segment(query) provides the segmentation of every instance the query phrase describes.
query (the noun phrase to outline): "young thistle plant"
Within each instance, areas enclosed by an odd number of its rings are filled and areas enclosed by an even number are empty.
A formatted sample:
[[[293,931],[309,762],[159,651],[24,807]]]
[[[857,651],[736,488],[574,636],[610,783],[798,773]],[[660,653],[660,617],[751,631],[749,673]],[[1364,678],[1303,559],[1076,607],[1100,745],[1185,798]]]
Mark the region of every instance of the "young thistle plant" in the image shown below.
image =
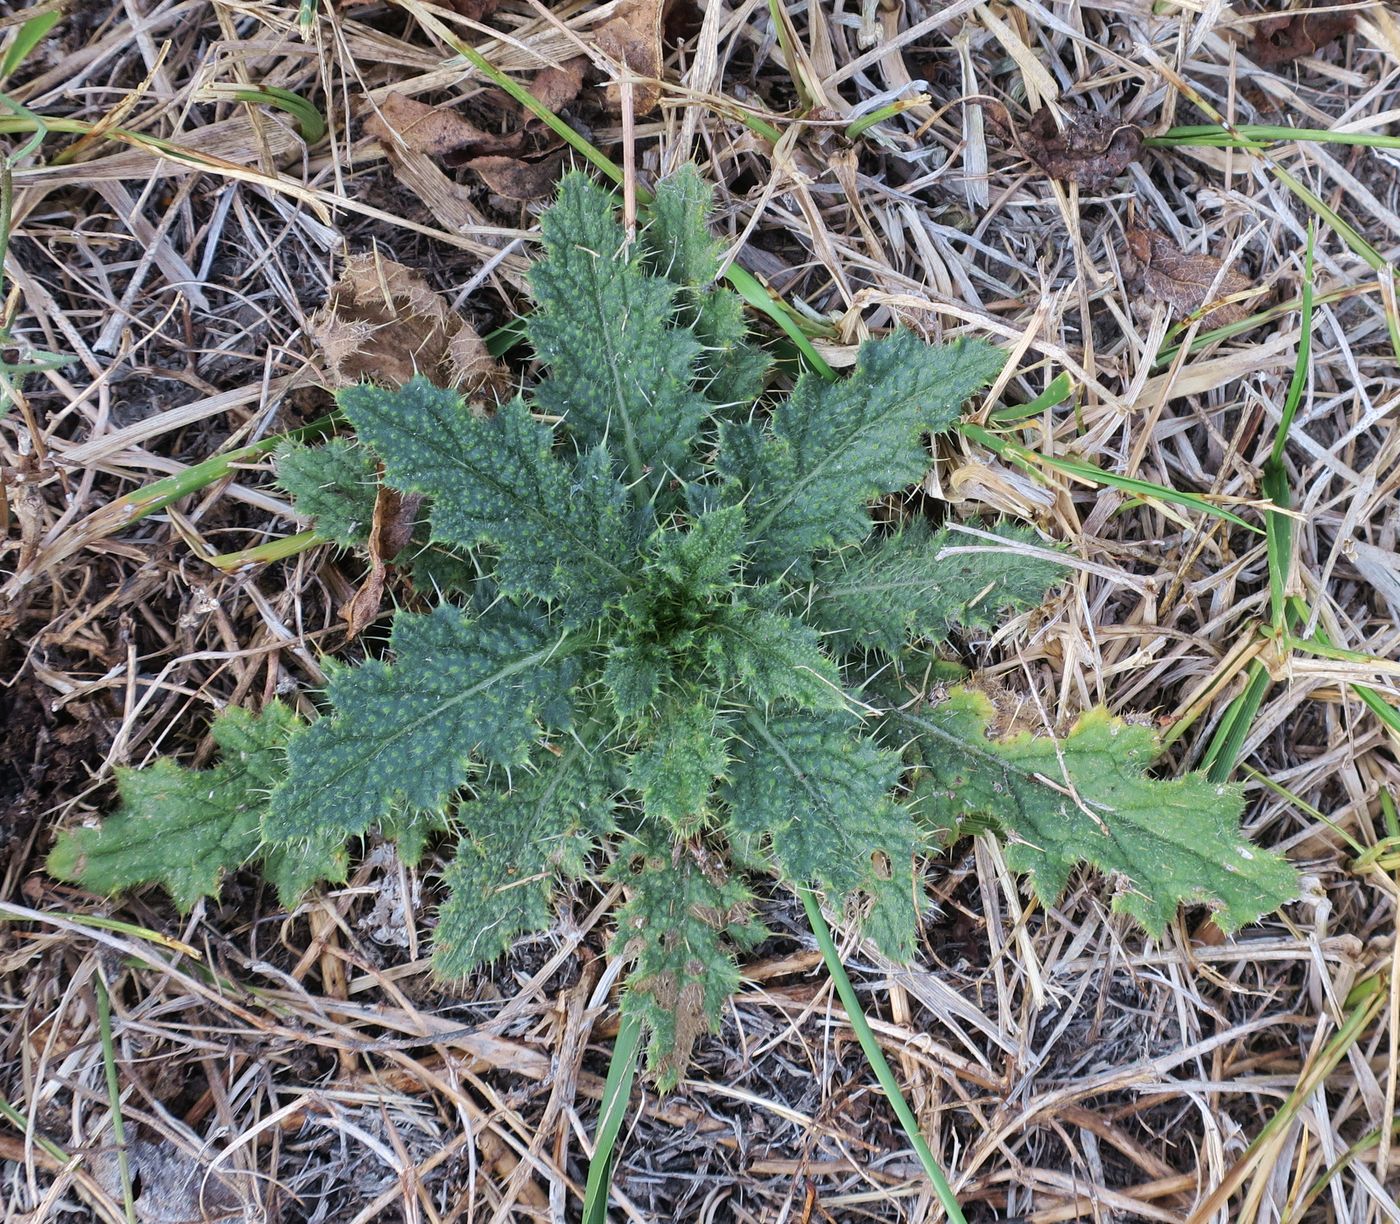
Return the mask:
[[[1182,901],[1210,903],[1221,926],[1233,930],[1295,895],[1292,869],[1239,835],[1240,794],[1195,774],[1162,782],[1145,773],[1157,752],[1151,732],[1093,711],[1063,739],[1004,733],[992,697],[975,687],[924,693],[940,645],[955,626],[992,627],[999,612],[1037,607],[1061,567],[1017,547],[1034,533],[1002,525],[1003,546],[948,553],[949,536],[919,521],[877,531],[869,505],[922,479],[929,462],[926,438],[951,427],[965,401],[1000,371],[1002,355],[984,343],[931,346],[906,330],[863,344],[851,374],[830,383],[808,372],[786,394],[768,390],[769,359],[747,336],[740,299],[714,284],[719,249],[706,230],[708,191],[691,169],[660,185],[647,226],[628,244],[609,194],[578,173],[567,176],[542,222],[544,257],[533,267],[527,335],[544,373],[526,395],[489,414],[418,378],[396,391],[361,384],[338,397],[356,437],[282,452],[278,475],[324,534],[347,547],[366,541],[378,479],[429,504],[427,522],[400,559],[437,606],[396,612],[385,657],[330,665],[322,715],[307,725],[275,701],[257,717],[230,709],[213,724],[223,760],[205,772],[164,761],[119,773],[122,807],[100,827],[63,833],[49,861],[52,872],[106,893],[158,880],[184,909],[218,889],[223,874],[256,858],[289,906],[315,881],[344,879],[347,841],[377,830],[412,864],[438,832],[457,834],[435,933],[434,968],[456,980],[554,920],[553,886],[609,860],[608,877],[625,885],[612,952],[630,959],[624,1002],[650,1030],[650,1066],[664,1087],[680,1079],[696,1037],[717,1024],[738,979],[736,955],[760,939],[750,882],[758,874],[819,890],[894,959],[912,955],[922,898],[919,852],[976,828],[1006,835],[1006,860],[1052,902],[1081,862],[1116,878],[1115,906],[1159,934]]]

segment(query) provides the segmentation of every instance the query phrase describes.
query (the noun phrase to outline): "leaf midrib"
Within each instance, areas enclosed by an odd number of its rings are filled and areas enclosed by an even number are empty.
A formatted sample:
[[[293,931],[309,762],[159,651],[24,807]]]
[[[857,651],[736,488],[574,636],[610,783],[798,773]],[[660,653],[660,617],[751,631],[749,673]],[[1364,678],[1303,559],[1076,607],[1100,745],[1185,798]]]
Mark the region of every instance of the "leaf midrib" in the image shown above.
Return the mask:
[[[762,542],[768,529],[782,512],[795,502],[800,494],[805,494],[809,487],[820,483],[830,465],[847,456],[855,440],[865,432],[873,430],[901,412],[910,411],[920,393],[910,393],[891,402],[888,409],[874,418],[866,417],[844,436],[838,444],[833,444],[825,455],[804,475],[800,475],[783,495],[776,500],[754,526],[751,534],[754,541]],[[838,387],[845,388],[846,384],[824,384],[818,388],[818,393]],[[772,427],[772,436],[783,437],[793,446],[794,440]]]
[[[631,577],[596,548],[586,537],[581,535],[570,519],[548,514],[541,499],[527,497],[489,471],[473,465],[469,456],[454,448],[434,434],[427,442],[428,447],[449,467],[455,467],[475,480],[501,494],[524,512],[525,516],[548,531],[557,532],[606,570],[624,586],[631,584]],[[444,493],[424,488],[411,490],[440,498]],[[483,538],[494,539],[508,549],[510,543],[488,535]],[[547,453],[547,461],[556,464],[560,462],[552,453]],[[426,441],[412,431],[403,429],[417,441]],[[404,428],[395,421],[391,428]]]
[[[1056,793],[1037,778],[1037,772],[1010,761],[924,719],[903,711],[896,710],[888,712],[901,721],[951,745],[1005,774],[1014,775],[1025,783],[1050,793]],[[1103,812],[1107,835],[1128,862],[1133,858],[1119,840],[1113,822],[1116,817],[1128,825],[1161,836],[1140,820],[1125,819],[1122,813],[1081,795],[1080,800],[1087,806]],[[1171,837],[1161,838],[1170,845],[1177,846],[1196,861],[1208,866],[1214,874],[1224,873],[1224,867],[1212,857],[1193,849],[1184,833],[1181,841]],[[1141,878],[1145,873],[1140,866],[1132,870],[1119,866],[1104,867],[1102,863],[1093,863],[1100,869],[1122,872],[1132,878]],[[1106,756],[1121,768],[1121,762],[1105,751]],[[1162,781],[1144,776],[1142,781]],[[991,813],[1001,823],[1005,823],[997,813]],[[1159,905],[1159,899],[1149,899]]]
[[[828,800],[809,781],[807,773],[800,768],[787,749],[765,722],[752,712],[744,718],[747,724],[778,757],[780,762],[811,801],[813,808],[829,812],[835,818],[826,822],[834,835],[838,837],[849,847],[855,844],[846,836],[844,824],[839,820],[839,813]],[[775,834],[773,827],[768,827],[766,831],[771,842]],[[862,847],[854,846],[855,852],[858,856],[862,851]],[[796,817],[789,824],[797,824]],[[802,884],[810,883],[806,881],[795,881]]]
[[[608,368],[613,380],[616,405],[623,428],[623,440],[631,483],[640,485],[646,474],[638,444],[635,426],[627,406],[626,385],[619,367],[618,346],[604,311],[598,268],[601,256],[576,245],[576,250],[583,250],[588,259],[584,261],[585,276],[602,340]],[[617,286],[624,300],[623,318],[617,322],[617,337],[622,335],[633,310],[625,277],[619,274],[610,278]],[[614,257],[606,260],[607,268],[622,271],[634,265],[621,263]]]
[[[479,695],[498,683],[502,682],[557,655],[568,639],[561,639],[503,667],[437,705],[433,709],[384,738],[367,758],[361,758],[330,776],[311,792],[312,797],[321,795],[364,766],[366,760],[374,761],[405,736],[417,731],[424,725],[471,698]],[[338,725],[345,715],[337,711],[335,720]],[[302,804],[300,810],[304,812],[312,810],[309,804]],[[382,819],[382,813],[372,819]]]

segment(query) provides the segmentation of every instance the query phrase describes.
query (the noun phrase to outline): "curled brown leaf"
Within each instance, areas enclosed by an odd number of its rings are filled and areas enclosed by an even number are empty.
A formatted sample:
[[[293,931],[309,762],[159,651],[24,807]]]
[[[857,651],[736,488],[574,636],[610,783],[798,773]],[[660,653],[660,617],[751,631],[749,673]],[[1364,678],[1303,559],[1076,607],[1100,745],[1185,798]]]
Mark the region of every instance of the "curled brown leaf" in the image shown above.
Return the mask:
[[[1355,28],[1356,18],[1354,11],[1331,11],[1315,12],[1303,11],[1270,17],[1255,24],[1252,38],[1247,45],[1247,54],[1260,67],[1272,67],[1312,55],[1318,50],[1343,37]]]
[[[490,354],[485,342],[473,327],[463,321],[463,325],[449,334],[444,355],[444,363],[447,380],[446,385],[457,388],[466,396],[473,396],[495,403],[503,402],[510,394],[510,379],[505,367]]]
[[[1137,125],[1119,121],[1110,115],[1091,111],[1075,105],[1062,104],[1063,131],[1059,127],[1049,106],[1042,106],[1032,117],[1020,137],[1020,150],[1050,177],[1076,183],[1089,190],[1100,190],[1116,179],[1139,154],[1143,140],[1143,132]]]
[[[1206,312],[1200,320],[1206,329],[1237,323],[1263,307],[1267,294],[1250,277],[1233,268],[1224,269],[1223,261],[1206,253],[1187,254],[1167,236],[1157,231],[1140,227],[1130,227],[1126,230],[1127,254],[1124,265],[1129,290],[1167,301],[1180,316],[1190,315],[1215,302],[1224,302]],[[1248,294],[1239,300],[1222,300]]]
[[[349,601],[341,607],[339,615],[345,620],[347,637],[354,640],[379,616],[389,563],[409,544],[423,498],[418,495],[404,495],[382,484],[377,492],[368,544],[371,568]]]
[[[612,59],[642,79],[635,83],[632,96],[635,113],[644,115],[654,109],[660,98],[660,79],[662,64],[662,0],[625,0],[617,9],[615,16],[596,32],[597,46]],[[616,109],[621,106],[621,88],[615,83],[608,86],[606,96],[609,105]]]
[[[321,349],[329,382],[338,387],[365,380],[397,387],[420,371],[440,385],[461,388],[465,394],[482,394],[493,400],[504,394],[510,380],[486,351],[484,343],[465,319],[455,314],[419,274],[374,252],[348,256],[323,308],[312,315],[308,331]]]
[[[542,198],[552,193],[563,168],[563,153],[556,153],[534,162],[506,156],[490,156],[473,159],[465,164],[468,169],[477,174],[492,192],[507,199],[526,202]]]
[[[480,21],[494,12],[498,6],[500,0],[446,0],[446,6],[455,12],[469,20]]]
[[[365,121],[364,132],[384,144],[399,141],[410,150],[451,164],[474,156],[512,152],[520,147],[522,134],[497,135],[483,131],[450,107],[434,107],[402,95],[390,93]]]
[[[411,152],[451,167],[466,168],[479,177],[491,192],[506,199],[529,202],[549,195],[563,167],[563,154],[559,143],[551,138],[546,155],[521,156],[528,145],[536,145],[525,125],[507,135],[488,134],[450,108],[431,106],[391,93],[365,123],[365,133],[386,145],[399,141]],[[582,59],[541,70],[534,81],[538,96],[555,111],[574,97],[582,84]]]
[[[482,338],[416,272],[374,252],[348,257],[325,306],[311,319],[310,332],[321,347],[330,383],[339,387],[366,379],[396,387],[421,372],[439,385],[458,388],[466,395],[499,402],[509,393],[509,379],[503,367],[491,357]],[[409,543],[422,499],[382,486],[377,491],[368,544],[370,569],[340,613],[350,639],[359,636],[379,615],[390,566]]]
[[[582,87],[584,71],[587,61],[580,55],[557,65],[547,66],[535,74],[530,86],[530,91],[537,100],[556,113],[574,101]],[[532,117],[531,112],[526,112],[524,117],[527,123]]]

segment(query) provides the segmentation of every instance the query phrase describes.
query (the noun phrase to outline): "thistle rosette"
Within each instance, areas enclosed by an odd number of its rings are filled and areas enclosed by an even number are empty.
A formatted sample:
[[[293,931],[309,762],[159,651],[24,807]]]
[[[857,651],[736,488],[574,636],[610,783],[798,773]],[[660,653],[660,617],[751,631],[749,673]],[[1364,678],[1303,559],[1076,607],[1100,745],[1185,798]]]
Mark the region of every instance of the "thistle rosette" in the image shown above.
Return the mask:
[[[967,399],[1000,371],[1001,353],[981,342],[933,346],[906,330],[864,343],[848,376],[831,382],[805,372],[784,392],[770,386],[770,362],[746,334],[741,301],[715,283],[719,250],[705,226],[709,195],[692,169],[660,185],[648,227],[629,243],[609,194],[579,173],[566,177],[542,225],[544,256],[530,276],[537,308],[525,326],[542,374],[520,397],[490,414],[419,378],[397,390],[357,386],[339,396],[355,438],[281,452],[282,480],[338,546],[364,542],[376,479],[427,507],[414,547],[464,577],[435,591],[436,607],[397,611],[384,656],[331,666],[321,717],[305,725],[275,704],[258,719],[232,711],[215,726],[225,760],[203,773],[166,763],[122,775],[123,808],[102,827],[62,837],[50,868],[106,891],[157,879],[183,907],[217,888],[222,874],[261,855],[287,899],[316,879],[342,876],[345,841],[376,829],[416,857],[441,829],[458,833],[435,934],[435,967],[455,979],[553,922],[555,885],[602,870],[625,887],[613,949],[632,963],[625,1001],[651,1029],[651,1065],[664,1086],[680,1078],[695,1038],[717,1024],[738,976],[736,955],[760,938],[749,884],[756,872],[819,890],[893,958],[913,953],[922,898],[920,852],[974,824],[1008,836],[1007,860],[1052,901],[1079,862],[1096,864],[1123,882],[1114,904],[1158,934],[1181,901],[1210,903],[1227,929],[1251,920],[1294,894],[1292,870],[1239,835],[1240,794],[1200,779],[1153,780],[1151,734],[1095,712],[1063,739],[999,733],[990,700],[976,689],[914,699],[948,634],[1038,606],[1061,570],[1026,528],[995,526],[991,544],[963,550],[920,520],[877,528],[870,505],[921,480],[930,462],[928,439],[952,426]]]

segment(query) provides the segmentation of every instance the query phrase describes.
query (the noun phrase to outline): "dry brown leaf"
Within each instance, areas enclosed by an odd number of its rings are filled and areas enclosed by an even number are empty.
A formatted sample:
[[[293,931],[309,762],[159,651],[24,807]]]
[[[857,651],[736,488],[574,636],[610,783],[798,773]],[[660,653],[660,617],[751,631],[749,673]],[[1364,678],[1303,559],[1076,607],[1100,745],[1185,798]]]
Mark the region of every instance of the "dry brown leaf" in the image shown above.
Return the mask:
[[[1050,106],[1042,106],[1032,117],[1020,138],[1021,151],[1050,177],[1075,182],[1092,191],[1109,186],[1138,155],[1143,141],[1143,131],[1135,124],[1120,122],[1109,115],[1062,103],[1061,110],[1065,127],[1060,131]]]
[[[563,169],[563,154],[554,154],[534,163],[507,156],[489,156],[474,159],[465,163],[466,167],[478,175],[492,192],[507,199],[519,201],[531,201],[545,197],[553,191]]]
[[[485,154],[513,151],[519,148],[523,134],[493,135],[478,128],[451,108],[431,106],[399,94],[389,94],[364,123],[364,133],[386,144],[400,140],[409,150],[448,162]]]
[[[568,60],[557,66],[549,66],[536,73],[530,85],[530,93],[552,111],[557,113],[574,100],[582,88],[584,69],[587,63],[586,57],[579,56]],[[527,122],[534,116],[528,110],[524,115]]]
[[[387,575],[387,567],[384,562],[376,558],[371,563],[370,571],[348,601],[340,608],[339,615],[345,621],[346,641],[353,641],[378,617]]]
[[[445,6],[471,21],[480,21],[494,12],[498,6],[500,0],[445,0]]]
[[[1209,254],[1187,254],[1165,235],[1147,228],[1131,227],[1126,230],[1127,254],[1124,264],[1129,289],[1169,302],[1180,316],[1190,315],[1211,303],[1255,290],[1254,280],[1232,267],[1222,273],[1223,261]],[[1262,308],[1266,299],[1265,291],[1259,290],[1242,300],[1227,302],[1210,310],[1201,320],[1204,328],[1209,329],[1238,322]]]
[[[321,349],[331,386],[346,386],[365,380],[398,387],[420,371],[437,383],[497,401],[510,385],[504,370],[488,354],[479,336],[464,319],[449,310],[443,299],[416,272],[373,252],[347,257],[339,280],[332,287],[326,305],[312,316],[308,330]]]
[[[646,114],[656,107],[660,97],[660,79],[662,64],[662,0],[624,0],[617,10],[617,15],[598,30],[596,36],[597,46],[609,57],[643,79],[635,83],[632,96],[635,114]],[[606,100],[615,110],[621,106],[621,87],[613,82],[606,88]]]
[[[372,519],[372,526],[369,544],[371,555],[381,557],[386,561],[393,561],[409,544],[423,499],[421,495],[413,494],[404,495],[384,485],[378,492]]]
[[[1255,25],[1252,38],[1247,45],[1247,54],[1260,67],[1272,67],[1311,55],[1321,48],[1341,38],[1355,28],[1356,18],[1354,11],[1340,11],[1283,13],[1263,20]]]
[[[491,355],[484,341],[472,326],[465,324],[449,336],[445,356],[446,361],[447,385],[460,389],[465,394],[487,399],[492,403],[502,403],[510,394],[509,378],[505,367]]]
[[[371,568],[368,574],[349,601],[340,608],[340,615],[346,622],[347,639],[354,639],[378,617],[389,564],[409,544],[423,498],[417,495],[406,496],[382,484],[377,492],[368,544]]]

